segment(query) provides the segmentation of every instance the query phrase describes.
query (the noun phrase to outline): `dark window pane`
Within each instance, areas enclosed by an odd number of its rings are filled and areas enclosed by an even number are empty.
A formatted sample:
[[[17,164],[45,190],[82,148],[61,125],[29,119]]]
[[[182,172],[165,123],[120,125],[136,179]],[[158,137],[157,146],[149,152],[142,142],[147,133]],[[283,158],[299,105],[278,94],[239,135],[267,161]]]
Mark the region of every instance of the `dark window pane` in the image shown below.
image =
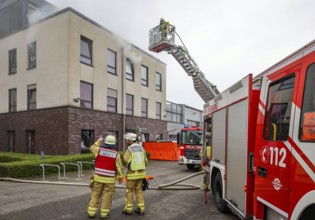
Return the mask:
[[[80,61],[83,63],[90,65],[92,65],[92,41],[89,39],[82,36],[81,37],[80,54]]]

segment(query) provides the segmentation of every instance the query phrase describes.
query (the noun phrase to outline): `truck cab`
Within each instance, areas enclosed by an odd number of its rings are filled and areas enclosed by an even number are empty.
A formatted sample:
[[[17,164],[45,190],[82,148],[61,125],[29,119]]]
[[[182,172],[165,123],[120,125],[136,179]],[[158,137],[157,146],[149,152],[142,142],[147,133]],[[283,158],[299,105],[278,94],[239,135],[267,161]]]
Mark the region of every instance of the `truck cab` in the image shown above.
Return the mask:
[[[201,162],[200,154],[200,150],[202,150],[202,145],[203,129],[199,127],[192,127],[190,128],[183,128],[180,133],[177,134],[177,142],[178,146],[180,149],[179,164],[182,165],[186,165],[188,169],[193,169],[197,166],[200,166]]]

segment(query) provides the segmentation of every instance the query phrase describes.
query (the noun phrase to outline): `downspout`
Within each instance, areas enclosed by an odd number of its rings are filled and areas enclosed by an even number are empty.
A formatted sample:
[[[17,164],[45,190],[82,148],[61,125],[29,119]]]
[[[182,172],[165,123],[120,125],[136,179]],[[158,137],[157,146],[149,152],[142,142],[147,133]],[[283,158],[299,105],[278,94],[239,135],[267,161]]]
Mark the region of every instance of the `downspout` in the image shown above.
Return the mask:
[[[124,68],[124,49],[122,46],[121,50],[122,68],[121,66],[122,71],[121,72],[121,76],[122,82],[121,80],[122,86],[121,103],[122,108],[121,111],[123,116],[122,135],[126,134],[125,133],[125,125],[126,121],[125,112],[125,103],[124,99],[125,95],[125,82],[124,77],[125,79]],[[125,151],[126,145],[126,144],[123,137],[123,151]]]

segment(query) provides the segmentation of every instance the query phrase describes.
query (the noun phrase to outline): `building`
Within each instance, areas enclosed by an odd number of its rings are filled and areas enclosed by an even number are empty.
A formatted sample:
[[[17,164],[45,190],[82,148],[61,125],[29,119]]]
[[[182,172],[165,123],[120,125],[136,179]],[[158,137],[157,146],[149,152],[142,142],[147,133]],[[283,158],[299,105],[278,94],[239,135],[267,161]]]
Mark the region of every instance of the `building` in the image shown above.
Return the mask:
[[[119,149],[125,149],[123,138],[124,133],[128,132],[143,133],[149,141],[157,136],[167,136],[167,124],[164,111],[166,100],[166,64],[155,58],[146,52],[120,38],[110,31],[71,8],[55,12],[49,11],[49,16],[21,25],[18,30],[3,32],[0,39],[0,150],[27,153],[63,154],[80,153],[82,148],[91,144],[101,135],[113,134],[117,137]],[[14,1],[8,0],[0,3],[0,17],[3,22],[3,11],[10,11],[9,7],[21,7],[24,11],[31,1],[34,8],[37,1],[18,0]]]
[[[166,103],[166,112],[167,124],[168,140],[172,140],[173,141],[177,140],[177,133],[179,133],[182,128],[195,126],[196,127],[202,127],[203,125],[203,111],[194,108],[186,105],[184,104],[178,104],[168,101]]]

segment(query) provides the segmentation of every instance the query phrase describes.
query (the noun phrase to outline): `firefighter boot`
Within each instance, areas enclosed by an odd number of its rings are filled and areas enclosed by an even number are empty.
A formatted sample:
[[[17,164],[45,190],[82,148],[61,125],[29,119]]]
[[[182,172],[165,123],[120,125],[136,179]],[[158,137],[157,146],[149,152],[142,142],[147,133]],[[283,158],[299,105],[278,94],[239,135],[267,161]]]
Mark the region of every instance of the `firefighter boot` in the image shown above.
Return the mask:
[[[139,208],[137,208],[134,212],[139,215],[142,216],[144,216],[144,211],[143,211]]]

